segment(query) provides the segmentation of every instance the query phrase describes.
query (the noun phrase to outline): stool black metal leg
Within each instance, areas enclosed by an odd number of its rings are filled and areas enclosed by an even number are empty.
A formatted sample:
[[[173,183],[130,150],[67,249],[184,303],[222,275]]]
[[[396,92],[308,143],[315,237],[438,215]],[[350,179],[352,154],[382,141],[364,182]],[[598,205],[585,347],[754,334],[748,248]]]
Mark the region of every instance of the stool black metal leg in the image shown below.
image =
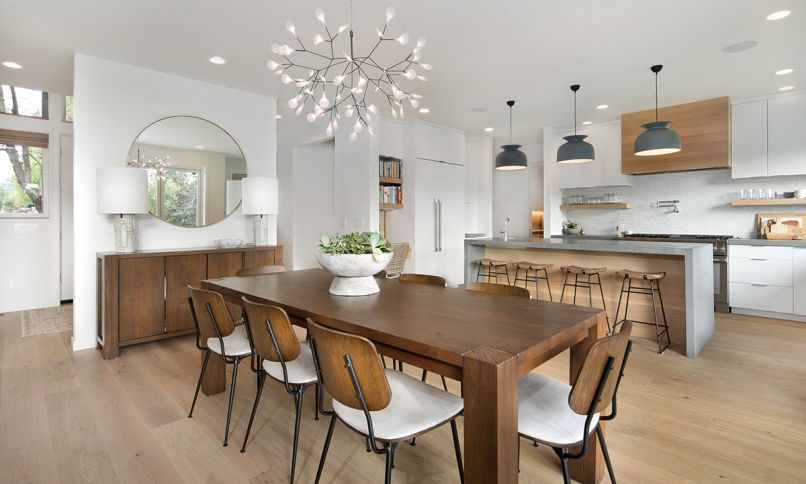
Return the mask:
[[[506,275],[507,281],[507,285],[511,285],[508,268],[508,266],[504,266],[504,272]]]
[[[591,276],[589,273],[587,276],[587,282],[589,293],[589,306],[593,308],[592,299],[592,293]]]
[[[546,269],[543,269],[543,271],[545,278],[546,283],[550,301],[554,302],[553,301],[550,285],[548,274]],[[537,283],[536,281],[536,285],[537,287]]]
[[[603,308],[605,312],[606,316],[606,321],[608,334],[611,334],[611,329],[609,317],[607,310],[605,298],[601,279],[600,274],[596,274],[600,291],[602,302]]]
[[[624,292],[624,288],[628,278],[624,277],[622,281],[621,289],[619,293],[619,298],[617,306],[617,310],[615,314],[614,323],[612,329],[608,332],[612,333],[610,334],[615,333],[617,327],[624,321],[619,319],[620,309]],[[626,311],[625,316],[624,320],[626,320]]]
[[[567,281],[569,273],[570,272],[565,272],[563,286],[561,292],[561,298],[559,302],[562,303],[564,302],[564,297],[565,289],[567,285]]]
[[[574,289],[573,304],[576,305],[576,302],[577,290],[579,286],[578,283],[578,274],[575,274],[574,283]]]
[[[666,316],[660,288],[660,281],[657,281],[657,289],[663,318],[664,326],[666,333],[667,339],[667,343],[666,347],[668,348],[671,344],[670,334],[669,333],[668,324]]]
[[[480,263],[479,262],[478,267],[476,281],[477,282],[479,282],[482,274],[482,269],[483,265]]]

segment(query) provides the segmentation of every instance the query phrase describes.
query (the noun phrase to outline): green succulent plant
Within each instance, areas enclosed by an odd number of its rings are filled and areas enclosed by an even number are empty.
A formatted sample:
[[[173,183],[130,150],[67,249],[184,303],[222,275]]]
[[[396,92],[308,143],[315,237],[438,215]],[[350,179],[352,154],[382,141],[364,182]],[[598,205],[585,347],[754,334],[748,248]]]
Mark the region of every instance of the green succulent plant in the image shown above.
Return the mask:
[[[391,246],[384,236],[381,232],[354,232],[346,234],[336,234],[329,236],[322,236],[318,245],[323,254],[365,254],[382,255],[380,254],[391,252]]]
[[[579,228],[579,224],[570,220],[567,220],[563,222],[563,228],[568,229],[574,229]]]

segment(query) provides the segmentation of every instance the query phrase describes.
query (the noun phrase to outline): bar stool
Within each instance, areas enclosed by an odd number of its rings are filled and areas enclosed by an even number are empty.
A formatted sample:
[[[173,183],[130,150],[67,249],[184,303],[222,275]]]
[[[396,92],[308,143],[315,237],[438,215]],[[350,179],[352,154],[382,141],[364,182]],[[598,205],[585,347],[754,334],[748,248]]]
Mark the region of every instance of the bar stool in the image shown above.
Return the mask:
[[[486,282],[490,282],[493,278],[497,284],[499,275],[505,275],[507,280],[507,285],[511,284],[509,277],[508,270],[509,263],[504,261],[497,261],[487,258],[476,260],[475,262],[478,266],[476,282],[480,282],[481,278],[486,278]],[[486,268],[486,274],[483,269],[483,268]],[[504,272],[500,272],[502,268]]]
[[[600,274],[607,271],[606,267],[591,268],[573,265],[571,266],[565,266],[560,268],[564,275],[564,279],[560,302],[564,302],[565,287],[574,287],[573,304],[576,304],[576,295],[578,288],[588,289],[589,295],[589,306],[593,308],[593,298],[592,294],[594,285],[599,287],[600,294],[603,308],[605,311],[608,330],[608,334],[612,333],[606,306]],[[572,273],[574,276],[574,282],[569,284],[568,278]],[[580,276],[584,276],[588,280],[579,281]]]
[[[624,269],[616,272],[616,276],[622,278],[622,285],[617,308],[615,315],[615,321],[612,332],[615,332],[616,327],[628,321],[627,315],[630,299],[630,294],[639,294],[650,295],[652,298],[652,306],[654,318],[654,322],[650,322],[633,320],[628,320],[634,323],[654,325],[656,329],[656,338],[658,345],[659,354],[662,354],[671,344],[667,321],[660,288],[660,281],[664,279],[666,274],[665,272],[639,272]],[[627,294],[625,306],[624,319],[619,320],[619,315],[622,298],[625,293]],[[656,300],[655,293],[657,293],[663,318],[663,324],[661,325],[658,319]],[[648,281],[649,287],[643,286],[633,287],[632,280],[641,280]],[[662,340],[665,334],[665,346]]]
[[[543,279],[546,283],[550,301],[553,301],[547,269],[553,267],[553,264],[541,264],[522,261],[515,263],[515,268],[516,270],[514,283],[517,287],[518,282],[524,282],[527,289],[528,289],[528,282],[534,282],[536,291],[536,299],[539,299],[539,294],[538,281]],[[521,279],[520,274],[521,269],[525,271],[525,276]],[[535,274],[530,275],[530,271]]]

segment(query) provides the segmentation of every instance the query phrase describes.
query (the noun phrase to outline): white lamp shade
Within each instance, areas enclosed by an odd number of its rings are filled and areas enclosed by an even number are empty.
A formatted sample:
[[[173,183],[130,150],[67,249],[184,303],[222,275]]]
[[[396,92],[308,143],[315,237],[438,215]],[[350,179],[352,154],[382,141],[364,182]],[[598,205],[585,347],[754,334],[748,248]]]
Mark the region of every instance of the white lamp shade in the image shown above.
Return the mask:
[[[259,215],[278,214],[278,181],[276,178],[264,177],[247,177],[242,180],[242,210],[244,215]]]
[[[97,195],[97,212],[103,214],[143,214],[148,213],[148,173],[146,169],[127,167],[98,167],[96,173]]]

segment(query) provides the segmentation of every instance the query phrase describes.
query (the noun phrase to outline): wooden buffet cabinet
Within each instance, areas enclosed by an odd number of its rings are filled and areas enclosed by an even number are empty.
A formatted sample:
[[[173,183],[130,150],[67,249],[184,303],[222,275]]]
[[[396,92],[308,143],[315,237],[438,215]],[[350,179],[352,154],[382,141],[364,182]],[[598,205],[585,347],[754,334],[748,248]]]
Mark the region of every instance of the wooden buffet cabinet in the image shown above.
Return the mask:
[[[233,276],[239,270],[245,267],[283,264],[283,253],[281,245],[261,247],[242,247],[229,249],[207,248],[149,251],[141,251],[130,253],[97,253],[97,260],[97,342],[105,359],[117,358],[120,347],[194,333],[195,329],[187,302],[188,292],[186,286],[190,284],[199,285],[202,280]],[[231,310],[236,318],[240,316],[240,308],[231,305]]]

